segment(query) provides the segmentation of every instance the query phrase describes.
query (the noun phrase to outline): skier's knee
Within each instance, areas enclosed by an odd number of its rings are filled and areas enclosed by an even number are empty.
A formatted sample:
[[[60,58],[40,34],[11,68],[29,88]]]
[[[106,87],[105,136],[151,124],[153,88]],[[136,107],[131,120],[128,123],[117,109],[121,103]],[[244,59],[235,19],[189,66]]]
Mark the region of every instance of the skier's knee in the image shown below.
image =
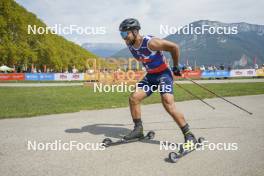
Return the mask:
[[[173,105],[174,104],[174,100],[169,97],[163,97],[162,101],[163,101],[164,104],[169,105]]]
[[[129,102],[132,104],[136,104],[140,103],[140,100],[141,102],[139,95],[138,97],[136,93],[132,93],[129,98]]]

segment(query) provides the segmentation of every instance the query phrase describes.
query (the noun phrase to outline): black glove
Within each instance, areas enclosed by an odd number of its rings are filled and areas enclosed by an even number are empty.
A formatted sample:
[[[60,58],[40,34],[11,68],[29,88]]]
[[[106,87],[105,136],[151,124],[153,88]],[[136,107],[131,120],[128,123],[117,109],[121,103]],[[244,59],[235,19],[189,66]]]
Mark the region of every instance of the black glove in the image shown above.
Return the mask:
[[[173,74],[176,76],[183,76],[181,74],[181,70],[179,66],[174,66],[172,69]]]

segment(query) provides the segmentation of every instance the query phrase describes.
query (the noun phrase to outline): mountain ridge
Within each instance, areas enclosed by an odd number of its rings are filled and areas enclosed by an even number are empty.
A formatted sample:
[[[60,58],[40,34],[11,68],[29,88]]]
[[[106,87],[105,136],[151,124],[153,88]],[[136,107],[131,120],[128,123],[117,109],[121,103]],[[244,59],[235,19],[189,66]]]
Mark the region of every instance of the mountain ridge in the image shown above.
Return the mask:
[[[87,50],[92,52],[97,55],[101,57],[109,57],[118,51],[126,47],[125,44],[117,43],[93,43],[85,42],[87,43],[83,43],[81,46]]]
[[[205,34],[201,35],[193,34],[177,34],[177,33],[169,35],[163,38],[176,43],[180,46],[181,52],[181,62],[185,62],[188,60],[189,63],[201,65],[222,64],[229,64],[234,66],[241,58],[247,58],[247,66],[253,64],[255,58],[259,64],[264,63],[264,25],[252,24],[247,23],[243,22],[239,23],[223,23],[218,21],[202,20],[198,20],[187,25],[191,25],[194,27],[198,27],[202,25],[207,25],[215,27],[219,26],[222,27],[237,27],[238,33],[234,35],[232,34]],[[125,58],[132,57],[128,49],[123,49],[114,54],[112,57],[120,57]],[[170,54],[165,53],[166,57],[170,58]]]

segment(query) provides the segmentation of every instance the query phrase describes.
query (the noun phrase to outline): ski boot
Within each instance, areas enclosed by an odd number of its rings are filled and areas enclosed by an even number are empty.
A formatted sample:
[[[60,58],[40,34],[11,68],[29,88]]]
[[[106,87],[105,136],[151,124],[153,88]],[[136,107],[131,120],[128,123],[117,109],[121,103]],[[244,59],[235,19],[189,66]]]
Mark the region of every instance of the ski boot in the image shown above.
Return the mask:
[[[129,140],[137,138],[143,138],[144,136],[143,130],[143,126],[141,125],[135,125],[133,130],[127,135],[122,138],[125,140]]]
[[[197,139],[195,138],[194,134],[189,131],[188,132],[184,134],[184,137],[185,141],[183,145],[182,144],[182,148],[181,150],[188,151],[186,152],[191,151],[195,149],[195,144],[197,143]],[[184,151],[180,151],[182,152]]]

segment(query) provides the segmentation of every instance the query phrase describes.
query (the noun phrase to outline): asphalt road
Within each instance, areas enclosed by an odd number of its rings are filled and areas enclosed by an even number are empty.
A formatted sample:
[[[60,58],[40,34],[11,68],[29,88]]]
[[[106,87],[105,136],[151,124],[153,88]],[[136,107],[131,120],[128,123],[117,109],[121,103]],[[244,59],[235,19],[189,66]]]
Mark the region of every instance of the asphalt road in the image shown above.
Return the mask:
[[[39,82],[33,83],[18,83],[20,82],[14,83],[0,83],[0,87],[44,87],[61,86],[80,86],[84,85],[84,83],[80,83],[72,82],[69,81],[68,83],[61,83],[57,82],[51,83],[43,83]],[[194,80],[198,83],[202,84],[219,83],[247,83],[260,82],[264,82],[264,80],[263,78],[260,78],[256,79],[233,79],[215,80]],[[183,80],[179,81],[175,81],[176,83],[181,84],[192,84],[192,82],[191,81]]]
[[[219,99],[212,99],[206,100],[218,109],[212,110],[197,100],[175,103],[179,110],[185,113],[187,120],[196,136],[203,136],[212,144],[223,143],[227,146],[234,143],[239,150],[211,150],[207,148],[203,151],[196,151],[184,157],[176,163],[169,163],[166,158],[171,150],[160,150],[160,141],[183,142],[183,136],[178,128],[160,104],[147,105],[142,107],[143,114],[142,115],[145,131],[154,130],[156,134],[154,141],[146,142],[139,142],[115,146],[102,150],[96,144],[101,142],[106,137],[116,139],[129,132],[132,127],[128,108],[84,111],[73,113],[41,116],[23,119],[6,119],[0,120],[0,174],[6,176],[14,176],[18,175],[29,176],[56,176],[60,175],[67,176],[77,175],[80,176],[124,176],[128,175],[133,176],[170,176],[174,175],[187,176],[201,175],[210,176],[214,175],[251,176],[262,176],[264,171],[264,95],[257,95],[253,96],[247,96],[226,98],[246,108],[255,114],[249,115],[242,111]],[[85,143],[89,150],[78,150],[74,147],[72,151],[62,150],[41,150],[48,143],[55,143],[55,142],[63,144],[73,141],[83,146]],[[28,144],[33,144],[35,140],[39,147],[36,151],[28,149]]]

